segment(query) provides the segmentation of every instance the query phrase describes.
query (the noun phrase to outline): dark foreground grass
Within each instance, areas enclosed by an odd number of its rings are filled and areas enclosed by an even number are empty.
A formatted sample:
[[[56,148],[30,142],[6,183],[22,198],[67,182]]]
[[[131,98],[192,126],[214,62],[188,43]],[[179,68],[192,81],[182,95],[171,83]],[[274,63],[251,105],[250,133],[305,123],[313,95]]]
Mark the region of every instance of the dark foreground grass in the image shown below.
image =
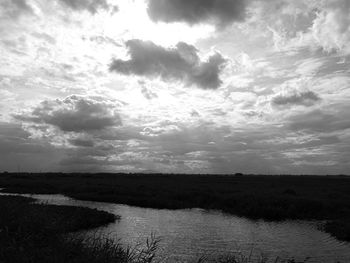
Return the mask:
[[[124,248],[112,240],[100,237],[91,238],[86,238],[78,234],[68,234],[75,231],[92,228],[113,222],[117,219],[113,214],[93,209],[77,207],[36,204],[32,203],[33,199],[19,196],[0,196],[0,263],[87,263],[116,263],[120,262],[141,263],[152,262],[157,243],[156,239],[147,242],[147,246],[141,249],[133,250]]]
[[[295,219],[306,219],[337,220],[350,217],[350,177],[340,176],[265,176],[261,175],[241,176],[190,175],[104,174],[62,174],[58,173],[38,174],[26,174],[0,174],[0,187],[4,187],[6,192],[31,193],[44,193],[51,194],[60,193],[81,200],[101,201],[126,204],[144,207],[177,209],[198,207],[206,209],[217,209],[229,213],[256,219],[274,220]],[[348,234],[344,236],[335,235],[335,227],[328,227],[324,229],[339,238],[349,240],[349,228],[343,227]],[[345,226],[345,222],[340,222],[338,226]]]
[[[116,219],[114,215],[93,209],[76,207],[61,206],[38,204],[33,204],[34,199],[18,196],[0,196],[0,263],[7,263],[113,263],[140,263],[167,262],[160,259],[155,260],[156,251],[158,246],[159,240],[153,236],[145,242],[144,246],[128,247],[123,247],[117,241],[102,237],[85,237],[80,234],[70,232],[98,226],[112,222]],[[263,257],[258,258],[254,258],[240,254],[233,254],[228,256],[211,259],[203,258],[196,260],[197,263],[211,262],[222,263],[299,263],[291,259],[279,259],[269,260]]]

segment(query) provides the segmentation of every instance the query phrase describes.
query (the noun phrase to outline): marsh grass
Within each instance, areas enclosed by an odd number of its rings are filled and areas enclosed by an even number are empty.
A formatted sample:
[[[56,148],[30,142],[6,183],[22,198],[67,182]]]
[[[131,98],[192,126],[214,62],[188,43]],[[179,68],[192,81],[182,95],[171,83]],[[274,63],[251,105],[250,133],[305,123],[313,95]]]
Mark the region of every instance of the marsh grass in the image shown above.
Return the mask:
[[[153,235],[149,238],[145,240],[144,244],[139,244],[132,247],[124,247],[116,240],[101,235],[89,236],[73,232],[93,228],[113,222],[119,218],[112,214],[94,209],[68,206],[61,206],[42,204],[34,204],[35,199],[19,196],[0,196],[0,263],[84,263],[116,263],[120,262],[127,263],[150,263],[154,261],[155,256],[160,240]]]
[[[63,194],[81,200],[97,201],[133,205],[143,207],[176,209],[183,208],[192,208],[215,209],[228,213],[255,219],[274,220],[297,219],[326,220],[335,222],[323,229],[339,239],[350,241],[350,230],[346,221],[350,216],[350,177],[342,176],[273,176],[255,175],[247,176],[241,175],[237,176],[211,175],[186,175],[176,174],[172,175],[152,174],[68,174],[58,173],[36,174],[20,174],[2,173],[0,177],[0,187],[4,187],[6,192],[19,193],[54,194]],[[339,218],[345,219],[340,222]]]
[[[149,263],[154,262],[160,239],[156,238],[153,234],[150,238],[147,238],[144,244],[136,245],[132,247],[130,246],[123,246],[115,239],[100,235],[87,237],[83,235],[79,236],[75,235],[71,235],[65,238],[65,246],[64,251],[68,251],[76,254],[76,258],[81,258],[82,262],[102,262],[110,263],[111,262],[136,263]]]
[[[0,174],[0,187],[4,187],[6,192],[20,193],[51,194],[63,194],[80,200],[99,201],[134,205],[144,207],[177,209],[178,208],[191,208],[218,209],[226,212],[253,218],[261,218],[269,220],[298,219],[330,219],[343,217],[350,213],[350,177],[290,176],[230,176],[208,175],[169,175],[129,174],[49,174]]]
[[[92,228],[113,222],[117,219],[114,215],[94,209],[65,206],[59,206],[33,203],[34,199],[20,196],[0,196],[0,263],[7,263],[156,263],[167,262],[166,260],[155,256],[161,240],[154,235],[152,235],[142,243],[132,246],[124,246],[116,239],[101,235],[86,235],[81,232],[71,232]],[[204,256],[198,259],[195,263],[305,263],[308,259],[297,261],[293,259],[283,259],[279,258],[269,259],[261,254],[257,256],[253,251],[249,254],[235,253],[224,256],[209,258]]]
[[[77,207],[46,205],[33,203],[34,199],[18,196],[0,196],[0,262],[9,263],[31,262],[36,263],[53,262],[57,263],[70,262],[112,262],[99,260],[104,248],[103,243],[93,251],[97,253],[88,253],[89,251],[83,244],[79,244],[80,240],[65,237],[65,234],[74,231],[96,227],[113,222],[117,219],[114,215],[105,212],[92,209]],[[125,262],[123,261],[114,261],[117,262]]]

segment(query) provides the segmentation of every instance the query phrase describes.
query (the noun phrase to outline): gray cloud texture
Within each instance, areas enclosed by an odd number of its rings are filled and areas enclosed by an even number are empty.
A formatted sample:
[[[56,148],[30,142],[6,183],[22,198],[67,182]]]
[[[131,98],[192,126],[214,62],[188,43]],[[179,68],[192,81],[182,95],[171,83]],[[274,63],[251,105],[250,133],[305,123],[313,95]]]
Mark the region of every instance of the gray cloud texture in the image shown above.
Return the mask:
[[[55,166],[54,161],[56,163],[58,151],[53,148],[50,144],[44,141],[32,138],[30,133],[26,131],[22,128],[21,124],[5,122],[0,121],[0,170],[17,171],[38,171],[42,168],[47,168],[51,169]]]
[[[235,21],[240,21],[245,18],[246,8],[246,1],[242,0],[149,0],[148,7],[148,12],[149,16],[153,21],[171,22],[184,22],[191,25],[201,23],[213,22],[219,27],[224,27]]]
[[[94,142],[92,140],[76,138],[77,139],[71,139],[67,140],[69,141],[71,145],[79,147],[92,147],[94,146]]]
[[[130,75],[134,75],[152,77],[160,77],[165,81],[178,80],[183,81],[188,85],[196,85],[204,89],[216,89],[222,84],[219,75],[226,61],[221,54],[217,53],[209,57],[207,61],[202,62],[198,55],[198,51],[194,46],[181,42],[172,48],[165,48],[157,45],[152,42],[133,39],[126,42],[126,45],[129,51],[130,59],[128,60],[115,59],[110,66],[110,70],[121,74]]]
[[[281,94],[274,97],[273,98],[271,102],[273,106],[281,107],[286,106],[298,105],[307,106],[311,106],[317,102],[321,100],[321,98],[315,93],[311,91],[306,91],[302,92],[296,92],[288,94]]]
[[[30,6],[27,4],[26,0],[13,0],[11,1],[14,6],[16,6],[21,9],[26,10],[31,10]]]
[[[0,3],[0,8],[3,10],[0,10],[0,19],[1,17],[2,16],[12,18],[16,18],[22,14],[23,13],[32,13],[33,10],[32,9],[28,4],[26,0],[1,0]]]
[[[289,118],[288,128],[295,131],[305,131],[317,133],[317,132],[322,133],[327,133],[349,129],[350,127],[350,122],[349,118],[348,113],[337,114],[329,112],[325,112],[318,109],[312,111],[296,115]]]
[[[110,6],[106,0],[57,0],[57,2],[61,3],[65,6],[75,11],[87,11],[91,13],[91,14],[95,14],[98,10],[111,10],[114,12],[118,10],[117,6]],[[5,14],[9,17],[17,17],[24,13],[33,13],[32,7],[28,4],[28,0],[0,0],[0,7],[4,10],[4,14]]]
[[[111,105],[106,102],[91,98],[87,98],[73,95],[63,100],[57,100],[51,101],[47,100],[42,102],[39,106],[34,109],[29,116],[25,114],[15,116],[15,119],[37,123],[49,124],[58,127],[60,130],[68,132],[87,132],[97,130],[101,130],[108,127],[113,126],[121,125],[121,121],[120,117],[112,105]]]
[[[74,10],[80,11],[85,10],[89,11],[90,13],[94,14],[100,9],[108,10],[110,7],[107,2],[106,0],[58,0],[70,8]]]

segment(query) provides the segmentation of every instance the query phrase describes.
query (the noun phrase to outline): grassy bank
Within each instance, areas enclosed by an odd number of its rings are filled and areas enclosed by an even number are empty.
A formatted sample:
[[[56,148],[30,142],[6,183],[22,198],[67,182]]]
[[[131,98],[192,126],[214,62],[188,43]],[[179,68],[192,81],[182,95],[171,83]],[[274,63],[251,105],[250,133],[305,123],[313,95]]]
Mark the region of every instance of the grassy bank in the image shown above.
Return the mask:
[[[61,193],[77,199],[129,204],[144,207],[177,209],[198,207],[206,209],[217,209],[230,213],[255,219],[262,218],[268,220],[299,219],[323,219],[332,220],[350,217],[350,178],[337,176],[252,176],[226,176],[204,175],[182,175],[92,174],[55,174],[0,174],[0,187],[4,187],[9,192],[32,193]],[[325,229],[335,235],[332,227]]]
[[[113,214],[93,209],[77,207],[36,204],[32,204],[32,199],[23,197],[13,196],[0,196],[0,263],[7,263],[102,263],[119,262],[142,263],[151,262],[153,257],[156,244],[155,242],[149,242],[149,246],[141,250],[133,251],[124,248],[114,241],[102,237],[85,239],[83,236],[67,234],[71,232],[96,227],[113,222],[117,219]]]

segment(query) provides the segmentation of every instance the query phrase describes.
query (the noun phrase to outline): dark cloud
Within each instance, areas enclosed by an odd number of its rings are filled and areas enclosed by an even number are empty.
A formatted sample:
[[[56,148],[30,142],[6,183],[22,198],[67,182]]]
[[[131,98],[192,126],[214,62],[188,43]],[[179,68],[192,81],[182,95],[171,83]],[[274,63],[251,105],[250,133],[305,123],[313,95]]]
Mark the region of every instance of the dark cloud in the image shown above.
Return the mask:
[[[150,41],[134,40],[130,40],[125,43],[130,53],[130,59],[128,60],[115,59],[110,66],[110,70],[127,75],[134,75],[152,77],[161,77],[164,81],[179,80],[184,81],[186,84],[191,85],[193,84],[205,89],[215,89],[219,87],[222,82],[219,77],[220,72],[226,61],[219,53],[210,56],[208,60],[204,62],[201,61],[198,55],[198,51],[194,46],[181,42],[177,44],[175,48],[165,48],[157,45]]]
[[[45,147],[48,146],[41,143],[30,138],[30,133],[22,129],[20,125],[16,124],[6,123],[0,123],[1,132],[0,133],[0,149],[1,147],[0,155],[7,154],[19,153],[24,154],[31,154],[45,151]]]
[[[92,140],[82,139],[76,138],[78,139],[69,139],[69,141],[73,146],[82,147],[92,147],[94,146],[94,142]]]
[[[37,123],[49,124],[57,127],[63,131],[72,132],[87,132],[97,130],[101,130],[108,127],[113,126],[121,125],[121,121],[120,117],[114,108],[114,106],[100,99],[94,98],[89,98],[72,95],[63,100],[44,101],[37,107],[33,110],[29,116],[25,114],[15,115],[15,118],[22,121],[27,121]]]
[[[119,9],[115,6],[111,7],[112,6],[109,6],[106,0],[58,0],[70,8],[74,10],[81,11],[86,10],[93,14],[94,14],[100,9],[105,10],[109,10],[112,8],[113,13]]]
[[[192,110],[190,114],[192,118],[193,117],[200,117],[200,115],[196,110]]]
[[[191,25],[201,23],[214,23],[220,27],[224,27],[236,21],[241,21],[245,18],[246,12],[246,0],[149,0],[148,9],[148,13],[151,19],[156,22],[160,21],[169,23],[170,22],[184,22]]]
[[[82,166],[94,166],[98,165],[98,167],[105,165],[105,159],[101,160],[102,159],[97,159],[92,156],[69,156],[69,158],[65,158],[60,161],[60,165],[65,166],[78,166],[80,171],[82,168]]]
[[[321,100],[321,98],[315,93],[311,91],[307,91],[303,92],[296,92],[289,94],[281,94],[274,97],[273,98],[271,102],[273,106],[278,106],[276,107],[285,106],[299,105],[306,106],[311,106],[315,104],[317,102]]]
[[[319,110],[315,110],[313,111],[293,116],[289,118],[288,127],[289,129],[297,131],[322,132],[322,133],[338,131],[348,129],[350,128],[350,123],[349,116],[340,116],[330,113]]]
[[[1,126],[0,133],[0,137],[3,138],[5,137],[14,139],[15,140],[19,140],[22,138],[28,138],[30,135],[30,133],[22,129],[22,127],[18,124],[11,123],[5,122],[0,122],[0,128]]]
[[[23,129],[21,125],[16,123],[0,122],[0,170],[17,171],[37,171],[49,167],[53,169],[54,164],[52,163],[57,159],[55,155],[59,154],[52,145],[43,140],[31,138],[31,134]]]
[[[31,8],[26,1],[27,0],[11,0],[11,2],[12,2],[14,6],[18,7],[19,9],[26,10],[31,10]]]

